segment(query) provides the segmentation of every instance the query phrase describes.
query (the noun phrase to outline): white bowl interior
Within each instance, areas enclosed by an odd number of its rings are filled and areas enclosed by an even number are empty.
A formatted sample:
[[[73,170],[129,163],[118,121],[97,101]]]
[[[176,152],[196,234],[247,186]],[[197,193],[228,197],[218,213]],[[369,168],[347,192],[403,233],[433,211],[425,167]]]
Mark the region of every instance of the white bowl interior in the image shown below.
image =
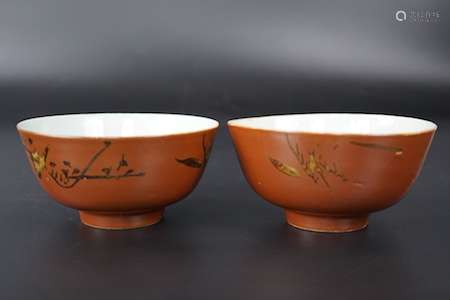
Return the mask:
[[[227,123],[230,125],[258,129],[288,132],[322,133],[333,134],[349,134],[380,135],[413,134],[429,131],[436,130],[437,126],[432,122],[420,119],[408,117],[391,115],[371,114],[339,113],[321,113],[319,114],[274,115],[274,116],[255,117],[232,120]]]
[[[212,119],[196,116],[176,114],[150,113],[101,113],[97,114],[74,114],[39,117],[25,120],[17,124],[18,129],[44,135],[63,137],[126,137],[149,136],[160,136],[196,132],[218,127],[218,122]]]

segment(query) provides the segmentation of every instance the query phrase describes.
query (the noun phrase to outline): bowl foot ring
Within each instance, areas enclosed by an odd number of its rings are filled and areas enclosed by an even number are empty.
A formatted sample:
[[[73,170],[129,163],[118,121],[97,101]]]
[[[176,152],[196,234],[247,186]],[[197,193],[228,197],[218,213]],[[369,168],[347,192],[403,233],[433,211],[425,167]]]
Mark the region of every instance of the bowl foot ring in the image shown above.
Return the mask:
[[[81,222],[86,225],[90,227],[101,229],[112,230],[122,230],[140,228],[152,225],[158,223],[162,219],[164,210],[157,210],[157,211],[134,213],[107,213],[88,211],[79,211]]]
[[[340,233],[356,231],[366,228],[368,224],[368,215],[358,216],[341,216],[319,215],[308,214],[292,210],[285,210],[286,218],[287,223],[296,228],[309,231],[332,233]]]

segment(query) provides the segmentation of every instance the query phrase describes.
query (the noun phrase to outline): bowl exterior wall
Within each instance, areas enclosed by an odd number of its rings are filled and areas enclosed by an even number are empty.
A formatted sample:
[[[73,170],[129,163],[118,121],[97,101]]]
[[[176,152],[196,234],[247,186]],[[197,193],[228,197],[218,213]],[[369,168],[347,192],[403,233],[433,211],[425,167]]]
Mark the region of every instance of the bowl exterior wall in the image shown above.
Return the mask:
[[[313,214],[342,215],[364,215],[390,206],[399,201],[414,181],[420,170],[432,139],[434,132],[428,132],[412,135],[381,136],[316,134],[308,133],[286,133],[246,128],[230,125],[229,129],[244,174],[249,183],[258,194],[273,204],[289,209]]]
[[[113,212],[136,212],[157,210],[181,199],[191,192],[200,178],[208,160],[216,129],[200,132],[159,137],[111,138],[63,138],[40,135],[25,131],[19,131],[29,161],[43,189],[55,199],[64,205],[84,211]]]

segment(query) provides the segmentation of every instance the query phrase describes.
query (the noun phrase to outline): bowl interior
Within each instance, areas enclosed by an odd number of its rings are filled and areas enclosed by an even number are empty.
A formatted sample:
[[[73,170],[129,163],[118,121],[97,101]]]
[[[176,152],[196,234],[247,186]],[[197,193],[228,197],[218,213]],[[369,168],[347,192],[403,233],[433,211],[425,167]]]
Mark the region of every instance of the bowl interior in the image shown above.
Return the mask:
[[[415,134],[423,132],[432,131],[437,128],[436,124],[426,120],[415,118],[401,116],[374,114],[331,113],[326,113],[322,114],[311,114],[279,115],[247,118],[232,120],[227,123],[231,126],[236,126],[257,129],[286,132],[326,133],[327,134],[354,134],[377,135]]]
[[[98,114],[76,114],[39,117],[25,120],[17,124],[17,129],[44,135],[62,137],[127,137],[150,136],[160,136],[198,132],[218,127],[218,122],[212,119],[197,116],[176,114],[150,113],[102,113]]]

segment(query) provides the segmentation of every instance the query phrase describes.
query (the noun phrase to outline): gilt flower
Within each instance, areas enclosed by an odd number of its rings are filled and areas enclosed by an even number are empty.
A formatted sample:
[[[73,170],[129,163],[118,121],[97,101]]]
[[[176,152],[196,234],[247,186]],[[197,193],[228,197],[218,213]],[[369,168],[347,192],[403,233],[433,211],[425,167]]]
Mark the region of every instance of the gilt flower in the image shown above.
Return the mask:
[[[309,172],[313,174],[314,172],[315,174],[317,167],[317,163],[314,154],[310,154],[309,157],[309,159],[307,163],[307,167]]]
[[[41,176],[41,173],[44,169],[46,165],[46,159],[45,155],[42,155],[37,152],[32,152],[31,155],[31,159],[33,163],[33,165],[39,177]]]

